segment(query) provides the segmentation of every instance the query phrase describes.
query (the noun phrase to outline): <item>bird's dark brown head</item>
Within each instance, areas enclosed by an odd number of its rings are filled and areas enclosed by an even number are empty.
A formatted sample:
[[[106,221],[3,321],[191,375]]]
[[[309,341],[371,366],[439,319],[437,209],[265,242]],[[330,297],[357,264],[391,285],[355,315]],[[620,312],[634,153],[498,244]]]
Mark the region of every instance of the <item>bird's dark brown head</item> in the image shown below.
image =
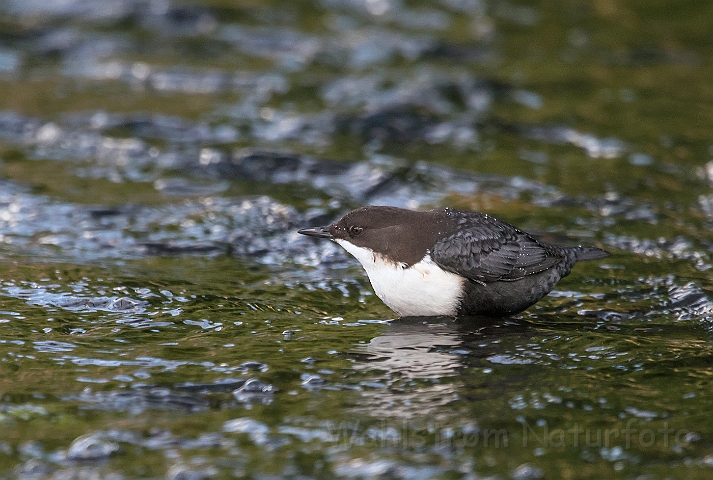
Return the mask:
[[[351,211],[335,223],[327,226],[299,230],[299,233],[310,236],[348,242],[360,247],[368,248],[389,258],[394,261],[411,265],[421,260],[433,245],[438,237],[447,226],[448,217],[443,210],[437,210],[422,212],[386,206],[368,206]]]

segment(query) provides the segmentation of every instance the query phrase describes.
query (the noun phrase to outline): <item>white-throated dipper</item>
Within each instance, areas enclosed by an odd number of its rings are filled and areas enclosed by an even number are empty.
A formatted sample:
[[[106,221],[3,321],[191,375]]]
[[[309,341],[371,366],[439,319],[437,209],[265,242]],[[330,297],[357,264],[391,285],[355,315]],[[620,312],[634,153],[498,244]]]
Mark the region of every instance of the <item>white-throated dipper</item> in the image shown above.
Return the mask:
[[[550,245],[509,224],[482,213],[449,209],[436,209],[424,212],[384,206],[367,206],[352,211],[330,226],[300,229],[300,234],[333,240],[354,256],[363,266],[378,297],[400,316],[444,316],[477,315],[503,316],[523,311],[549,293],[560,279],[568,274],[577,261],[601,259],[609,255],[606,251],[593,247]]]

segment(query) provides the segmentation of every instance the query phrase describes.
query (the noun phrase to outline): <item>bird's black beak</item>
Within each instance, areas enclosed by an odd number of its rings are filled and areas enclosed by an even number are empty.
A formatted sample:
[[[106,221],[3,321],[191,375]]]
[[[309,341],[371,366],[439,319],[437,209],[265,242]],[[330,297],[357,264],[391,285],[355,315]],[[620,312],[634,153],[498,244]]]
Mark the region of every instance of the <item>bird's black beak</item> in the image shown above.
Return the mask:
[[[312,228],[307,228],[298,230],[298,233],[301,234],[314,237],[332,239],[333,235],[328,231],[327,227],[316,227]]]

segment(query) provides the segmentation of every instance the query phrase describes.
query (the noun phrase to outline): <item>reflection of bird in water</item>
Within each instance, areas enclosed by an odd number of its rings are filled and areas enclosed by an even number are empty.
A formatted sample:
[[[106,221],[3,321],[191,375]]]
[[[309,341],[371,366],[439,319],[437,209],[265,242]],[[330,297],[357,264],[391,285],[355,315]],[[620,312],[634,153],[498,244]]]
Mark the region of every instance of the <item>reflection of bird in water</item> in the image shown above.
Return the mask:
[[[421,212],[392,207],[370,206],[352,211],[330,226],[298,230],[301,234],[335,241],[357,258],[365,269],[377,296],[400,316],[471,315],[506,316],[528,308],[550,292],[561,278],[568,275],[577,261],[603,259],[609,253],[596,248],[555,246],[536,240],[533,236],[483,213],[442,209]]]
[[[494,350],[490,345],[478,347],[490,338],[500,339],[504,331],[520,336],[523,328],[511,320],[487,318],[471,319],[456,319],[449,317],[403,317],[389,323],[382,334],[372,339],[368,344],[358,345],[352,350],[352,355],[360,361],[354,365],[355,370],[378,372],[376,376],[370,375],[370,381],[363,383],[362,398],[355,409],[376,417],[405,418],[426,413],[436,413],[440,407],[458,399],[463,383],[459,375],[462,369],[492,354]]]
[[[377,367],[391,373],[411,378],[442,378],[456,374],[459,365],[458,354],[452,352],[461,345],[461,340],[453,326],[454,319],[446,317],[424,320],[428,317],[411,317],[392,321],[386,331],[381,335],[372,339],[368,344],[361,346],[355,350],[367,356],[369,368]]]

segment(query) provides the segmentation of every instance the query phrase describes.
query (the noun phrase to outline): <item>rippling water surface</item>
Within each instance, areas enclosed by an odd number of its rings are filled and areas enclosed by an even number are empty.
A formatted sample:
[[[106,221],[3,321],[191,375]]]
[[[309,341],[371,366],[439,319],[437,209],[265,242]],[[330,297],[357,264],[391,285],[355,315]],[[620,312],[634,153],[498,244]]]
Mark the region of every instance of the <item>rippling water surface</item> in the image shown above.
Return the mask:
[[[334,0],[253,2],[144,0],[8,1],[0,3],[0,427],[0,478],[480,478],[710,477],[713,466],[713,422],[711,418],[713,187],[711,6],[678,2],[565,2]],[[582,264],[539,304],[510,319],[397,318],[375,297],[358,263],[335,246],[297,235],[297,228],[325,223],[364,203],[424,209],[439,206],[482,210],[550,239],[596,245],[613,252],[608,259]]]

